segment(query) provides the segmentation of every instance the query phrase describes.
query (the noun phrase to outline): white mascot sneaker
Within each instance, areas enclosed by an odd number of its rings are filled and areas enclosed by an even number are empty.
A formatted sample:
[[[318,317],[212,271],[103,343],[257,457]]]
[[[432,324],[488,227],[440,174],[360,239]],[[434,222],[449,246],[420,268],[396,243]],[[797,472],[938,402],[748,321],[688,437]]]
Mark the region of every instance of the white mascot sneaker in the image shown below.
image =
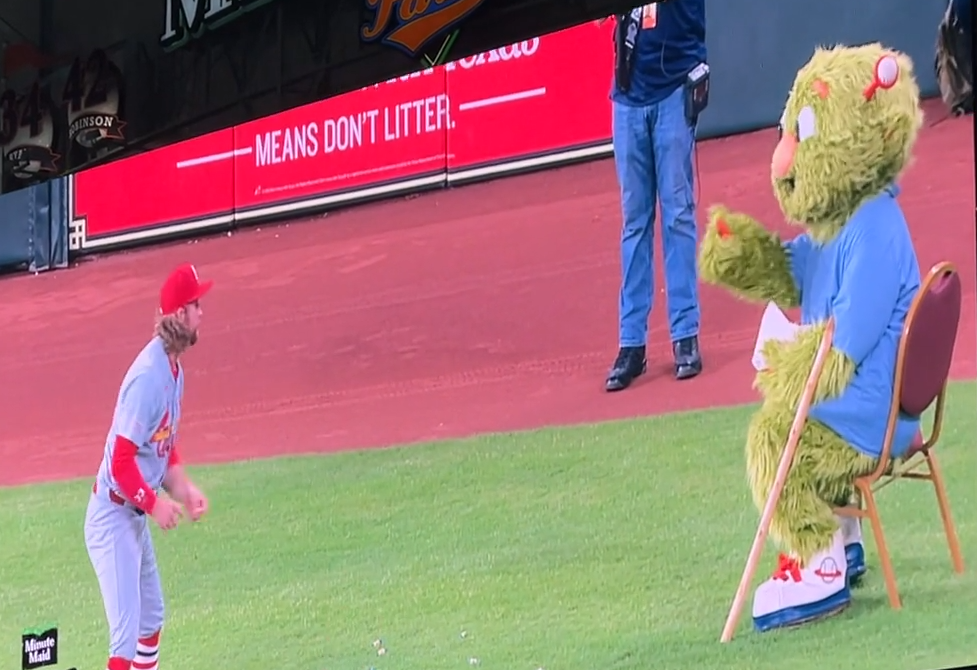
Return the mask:
[[[851,598],[847,577],[847,565],[843,534],[839,528],[828,551],[815,555],[806,568],[800,568],[797,561],[789,556],[781,555],[778,568],[772,577],[758,587],[754,595],[753,616],[755,629],[761,632],[797,625],[829,616],[841,611],[850,603]]]
[[[850,585],[856,585],[867,570],[865,562],[865,556],[862,538],[861,519],[857,518],[839,517],[842,532],[847,566],[847,577]]]

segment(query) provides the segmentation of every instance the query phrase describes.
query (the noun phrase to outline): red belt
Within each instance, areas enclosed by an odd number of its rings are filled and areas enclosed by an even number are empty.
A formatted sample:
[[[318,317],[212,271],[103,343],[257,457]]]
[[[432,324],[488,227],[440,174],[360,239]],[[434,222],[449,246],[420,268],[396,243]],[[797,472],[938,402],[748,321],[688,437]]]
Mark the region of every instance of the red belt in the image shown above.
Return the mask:
[[[145,515],[144,511],[133,506],[124,498],[113,490],[109,488],[108,495],[109,501],[117,505],[125,507],[129,507],[139,515]],[[93,494],[97,494],[97,480],[93,485]]]

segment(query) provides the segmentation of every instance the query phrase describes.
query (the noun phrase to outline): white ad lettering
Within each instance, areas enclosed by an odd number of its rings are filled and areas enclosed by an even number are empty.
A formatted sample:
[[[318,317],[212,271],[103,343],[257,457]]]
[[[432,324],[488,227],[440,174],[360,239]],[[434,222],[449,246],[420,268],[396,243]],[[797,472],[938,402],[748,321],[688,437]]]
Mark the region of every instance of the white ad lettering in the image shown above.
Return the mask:
[[[375,144],[396,141],[442,131],[450,126],[450,106],[447,94],[441,94],[326,119],[319,123],[311,122],[289,128],[271,130],[255,134],[253,155],[256,167],[275,165],[328,154],[339,153]]]

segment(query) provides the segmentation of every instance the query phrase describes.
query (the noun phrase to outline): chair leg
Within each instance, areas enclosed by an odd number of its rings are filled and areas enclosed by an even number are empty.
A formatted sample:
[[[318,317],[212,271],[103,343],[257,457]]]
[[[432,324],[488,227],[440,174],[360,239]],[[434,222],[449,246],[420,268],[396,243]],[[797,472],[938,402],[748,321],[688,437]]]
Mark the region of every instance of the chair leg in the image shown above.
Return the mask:
[[[896,583],[894,572],[873,493],[870,486],[859,486],[872,527],[873,532],[890,604],[893,609],[901,610],[901,601]]]
[[[952,519],[948,500],[941,471],[933,452],[926,452],[926,458],[935,489],[940,513],[947,538],[949,549],[954,570],[958,573],[964,573],[964,564],[955,525]]]

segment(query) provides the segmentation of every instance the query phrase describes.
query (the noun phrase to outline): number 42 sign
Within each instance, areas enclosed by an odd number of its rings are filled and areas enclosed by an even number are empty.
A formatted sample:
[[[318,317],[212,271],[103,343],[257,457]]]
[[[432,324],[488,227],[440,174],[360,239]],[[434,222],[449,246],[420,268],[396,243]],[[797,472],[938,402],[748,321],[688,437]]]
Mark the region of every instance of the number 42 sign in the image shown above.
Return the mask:
[[[69,141],[74,141],[87,149],[95,149],[108,142],[117,142],[125,139],[122,131],[125,124],[120,118],[124,88],[122,73],[103,50],[94,50],[84,62],[79,58],[74,61],[68,73],[62,96],[62,105],[67,116]]]
[[[10,89],[0,94],[0,146],[3,152],[5,171],[18,179],[29,180],[41,175],[60,173],[63,168],[59,163],[61,155],[77,146],[86,156],[104,147],[124,143],[124,78],[120,69],[102,49],[91,52],[86,58],[76,58],[70,65],[34,83],[25,94]],[[53,99],[52,88],[61,92],[60,101]]]

